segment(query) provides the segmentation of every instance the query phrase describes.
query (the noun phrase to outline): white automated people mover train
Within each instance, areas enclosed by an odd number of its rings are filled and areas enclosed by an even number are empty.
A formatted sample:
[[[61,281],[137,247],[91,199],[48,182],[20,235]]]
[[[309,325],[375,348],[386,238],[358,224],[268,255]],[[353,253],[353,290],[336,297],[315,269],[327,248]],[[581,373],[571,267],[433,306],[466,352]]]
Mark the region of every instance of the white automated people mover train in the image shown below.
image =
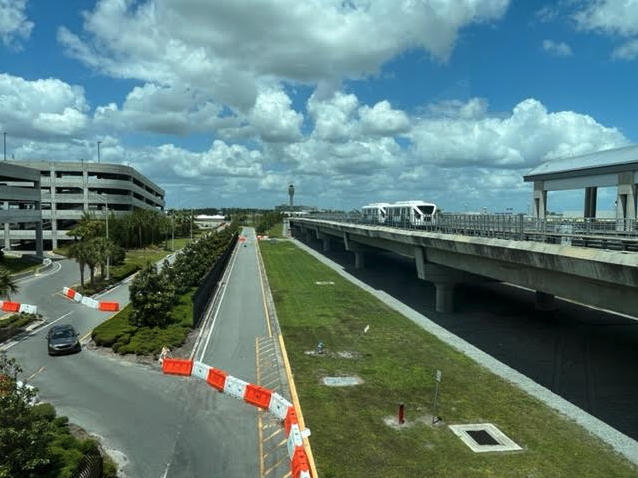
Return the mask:
[[[437,208],[435,204],[417,200],[411,200],[392,203],[372,203],[362,207],[363,218],[367,222],[382,224],[401,226],[425,226],[434,225]]]
[[[364,221],[370,223],[384,224],[386,221],[386,208],[391,205],[388,203],[372,203],[362,207],[362,213]]]

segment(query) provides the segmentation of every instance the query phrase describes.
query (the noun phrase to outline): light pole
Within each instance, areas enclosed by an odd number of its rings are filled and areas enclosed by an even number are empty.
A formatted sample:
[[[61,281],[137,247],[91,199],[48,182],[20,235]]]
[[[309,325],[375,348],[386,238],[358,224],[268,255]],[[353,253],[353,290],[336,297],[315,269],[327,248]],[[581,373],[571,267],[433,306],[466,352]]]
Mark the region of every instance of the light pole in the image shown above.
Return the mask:
[[[4,131],[3,136],[4,142],[3,140],[4,146],[4,161],[8,160],[7,159],[6,154],[6,139],[7,133],[5,132]]]
[[[108,243],[109,241],[108,212],[109,213],[108,205],[108,201],[99,194],[92,194],[97,198],[105,203],[106,211],[106,233],[107,247],[110,247]],[[110,254],[107,249],[106,268],[106,280],[108,281],[110,278]],[[98,144],[99,146],[99,141]]]
[[[193,236],[193,222],[194,218],[193,213],[193,209],[191,209],[190,227],[190,241],[192,244]]]
[[[101,141],[97,141],[97,147],[98,159],[98,163],[100,163],[100,147]]]
[[[174,212],[172,216],[171,214],[172,230],[172,248],[171,248],[173,252],[175,251],[174,242]]]

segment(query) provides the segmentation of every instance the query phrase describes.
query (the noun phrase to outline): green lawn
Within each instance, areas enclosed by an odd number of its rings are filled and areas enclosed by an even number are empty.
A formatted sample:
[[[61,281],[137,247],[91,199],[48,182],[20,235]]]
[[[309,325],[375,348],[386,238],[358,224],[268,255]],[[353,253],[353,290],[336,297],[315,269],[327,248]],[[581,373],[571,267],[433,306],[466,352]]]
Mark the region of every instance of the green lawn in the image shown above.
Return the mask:
[[[5,255],[0,262],[0,266],[4,267],[9,270],[11,274],[22,272],[35,269],[43,265],[32,260],[27,256],[18,257]]]
[[[287,241],[260,244],[306,423],[312,431],[311,444],[321,478],[350,476],[355,477],[494,477],[498,478],[565,477],[637,477],[638,469],[579,426],[453,349]],[[475,454],[453,434],[446,424],[492,422],[523,448],[523,452]],[[436,369],[443,371],[438,412],[444,423],[433,428],[426,416],[431,412]],[[321,377],[356,374],[366,382],[355,387],[327,387],[320,384]],[[399,402],[405,402],[409,426],[397,431],[384,423],[384,418],[396,416]],[[327,351],[324,357],[309,356],[303,352],[315,349],[319,341],[323,342]],[[334,353],[341,351],[355,351],[357,359],[343,359]],[[335,285],[316,285],[315,281],[333,281]],[[361,333],[368,324],[371,330],[362,338]]]

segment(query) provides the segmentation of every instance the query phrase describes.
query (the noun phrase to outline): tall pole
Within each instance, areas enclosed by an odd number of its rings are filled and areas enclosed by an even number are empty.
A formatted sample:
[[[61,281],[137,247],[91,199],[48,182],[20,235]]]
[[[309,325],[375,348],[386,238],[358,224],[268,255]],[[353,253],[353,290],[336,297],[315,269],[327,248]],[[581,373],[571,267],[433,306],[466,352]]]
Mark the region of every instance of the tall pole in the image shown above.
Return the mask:
[[[175,249],[174,244],[174,215],[171,216],[172,228],[172,251],[176,250]]]
[[[109,233],[108,220],[109,212],[108,203],[106,199],[105,198],[106,210],[106,231],[107,247],[109,247],[109,250],[107,251],[106,266],[107,267],[106,274],[106,281],[110,280],[110,254]]]
[[[193,223],[193,209],[191,209],[190,232],[190,242],[192,242],[193,238],[193,229],[192,231]]]
[[[8,160],[7,159],[6,154],[6,139],[7,133],[5,132],[3,133],[4,145],[4,161]]]
[[[100,163],[100,147],[101,141],[97,141],[97,147],[98,159],[98,163]]]

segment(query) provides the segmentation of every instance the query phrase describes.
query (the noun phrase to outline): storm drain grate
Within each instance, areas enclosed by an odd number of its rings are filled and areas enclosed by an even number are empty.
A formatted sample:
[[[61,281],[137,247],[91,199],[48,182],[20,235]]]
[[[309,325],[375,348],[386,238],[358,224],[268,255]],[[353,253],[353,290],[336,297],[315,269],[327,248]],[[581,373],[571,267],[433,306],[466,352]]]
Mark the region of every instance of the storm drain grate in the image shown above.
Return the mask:
[[[523,449],[507,436],[493,424],[489,423],[483,423],[481,424],[450,425],[449,428],[469,447],[475,452],[493,452],[516,451]]]

